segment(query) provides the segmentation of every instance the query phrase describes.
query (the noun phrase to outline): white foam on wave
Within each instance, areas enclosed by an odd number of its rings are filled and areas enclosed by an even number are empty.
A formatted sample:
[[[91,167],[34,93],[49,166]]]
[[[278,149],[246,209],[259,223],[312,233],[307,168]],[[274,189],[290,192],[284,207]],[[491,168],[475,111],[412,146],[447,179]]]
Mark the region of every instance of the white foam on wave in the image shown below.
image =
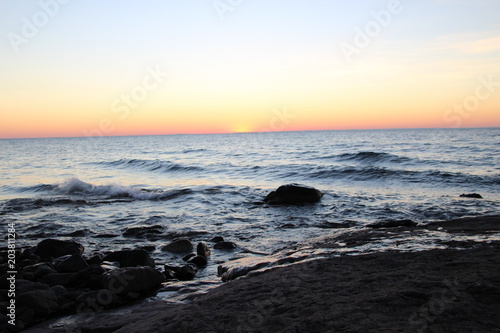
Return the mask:
[[[190,190],[157,191],[142,189],[133,187],[113,184],[105,185],[95,185],[82,181],[77,178],[71,178],[56,186],[56,191],[62,194],[71,195],[94,196],[121,197],[128,197],[140,200],[163,200],[171,198]]]

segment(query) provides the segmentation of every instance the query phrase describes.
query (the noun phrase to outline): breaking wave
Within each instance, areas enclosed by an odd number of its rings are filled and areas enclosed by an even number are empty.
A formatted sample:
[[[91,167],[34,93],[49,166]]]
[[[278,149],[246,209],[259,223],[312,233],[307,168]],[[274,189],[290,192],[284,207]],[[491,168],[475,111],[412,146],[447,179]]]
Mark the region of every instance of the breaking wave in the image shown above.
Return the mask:
[[[171,199],[180,195],[191,193],[191,189],[169,190],[171,191],[152,190],[112,184],[108,185],[95,185],[82,181],[77,178],[72,178],[58,185],[54,189],[54,191],[60,194],[70,195],[91,196],[102,196],[116,198],[131,198],[141,200],[164,200]]]

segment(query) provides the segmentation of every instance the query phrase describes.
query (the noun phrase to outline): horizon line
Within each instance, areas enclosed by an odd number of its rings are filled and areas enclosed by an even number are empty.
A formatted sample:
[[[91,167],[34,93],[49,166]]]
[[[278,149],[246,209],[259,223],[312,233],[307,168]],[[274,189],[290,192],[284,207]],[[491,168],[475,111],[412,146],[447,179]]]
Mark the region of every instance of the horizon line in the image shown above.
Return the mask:
[[[44,136],[22,137],[0,137],[0,140],[47,139],[82,138],[101,138],[124,137],[151,136],[164,136],[187,135],[213,135],[248,134],[284,133],[289,132],[308,132],[331,131],[368,131],[391,130],[412,130],[419,129],[423,130],[430,129],[447,129],[451,130],[464,129],[489,129],[500,128],[500,126],[480,126],[478,127],[460,127],[456,128],[452,127],[399,127],[377,128],[363,128],[341,129],[316,129],[294,130],[267,131],[229,132],[207,133],[176,133],[154,134],[129,134],[117,135],[83,136]]]

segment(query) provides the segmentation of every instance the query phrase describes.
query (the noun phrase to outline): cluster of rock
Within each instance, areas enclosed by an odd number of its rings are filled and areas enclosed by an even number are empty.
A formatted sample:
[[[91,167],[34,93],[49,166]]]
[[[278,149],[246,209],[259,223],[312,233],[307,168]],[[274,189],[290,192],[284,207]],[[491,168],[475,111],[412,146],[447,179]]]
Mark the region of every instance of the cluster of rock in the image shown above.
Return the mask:
[[[36,246],[22,250],[16,249],[17,269],[15,285],[16,325],[14,329],[19,331],[56,315],[67,315],[75,313],[90,313],[130,303],[151,295],[159,289],[163,282],[170,280],[190,280],[194,278],[198,270],[206,265],[212,251],[204,241],[197,245],[196,252],[185,256],[186,265],[178,267],[165,264],[163,272],[157,269],[154,260],[145,249],[122,250],[109,253],[105,255],[97,254],[87,258],[83,255],[84,247],[78,242],[54,239],[45,239]],[[9,301],[6,292],[9,288],[7,258],[7,252],[0,252],[0,290],[0,305],[5,310]],[[190,253],[195,248],[189,239],[182,238],[172,241],[161,250],[179,254]],[[233,242],[225,242],[221,237],[214,240],[216,248],[232,248],[237,247]],[[8,317],[0,313],[0,324],[7,323]]]

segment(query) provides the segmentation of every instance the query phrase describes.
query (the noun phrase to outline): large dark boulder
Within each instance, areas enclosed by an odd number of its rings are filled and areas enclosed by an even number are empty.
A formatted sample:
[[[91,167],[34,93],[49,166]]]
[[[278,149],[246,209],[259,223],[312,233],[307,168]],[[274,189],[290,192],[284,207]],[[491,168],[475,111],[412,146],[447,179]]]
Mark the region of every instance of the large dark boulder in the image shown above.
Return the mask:
[[[121,267],[128,267],[145,266],[154,267],[156,262],[152,259],[147,251],[143,249],[136,249],[134,250],[128,250],[116,251],[109,254],[104,257],[103,261],[115,262],[119,262]]]
[[[277,205],[283,204],[285,205],[289,204],[293,204],[312,203],[320,201],[323,195],[322,192],[312,187],[307,186],[298,184],[289,184],[280,186],[277,190],[269,193],[264,200],[265,203]]]
[[[165,281],[165,277],[162,273],[155,269],[150,267],[128,267],[108,272],[102,275],[102,287],[118,295],[126,294],[130,292],[135,293],[144,293],[159,287],[161,283]]]
[[[82,254],[84,250],[84,246],[80,244],[73,241],[66,241],[54,239],[45,239],[39,243],[36,247],[34,254],[40,257],[45,260],[50,260],[51,258],[55,258],[66,255],[73,254]]]

